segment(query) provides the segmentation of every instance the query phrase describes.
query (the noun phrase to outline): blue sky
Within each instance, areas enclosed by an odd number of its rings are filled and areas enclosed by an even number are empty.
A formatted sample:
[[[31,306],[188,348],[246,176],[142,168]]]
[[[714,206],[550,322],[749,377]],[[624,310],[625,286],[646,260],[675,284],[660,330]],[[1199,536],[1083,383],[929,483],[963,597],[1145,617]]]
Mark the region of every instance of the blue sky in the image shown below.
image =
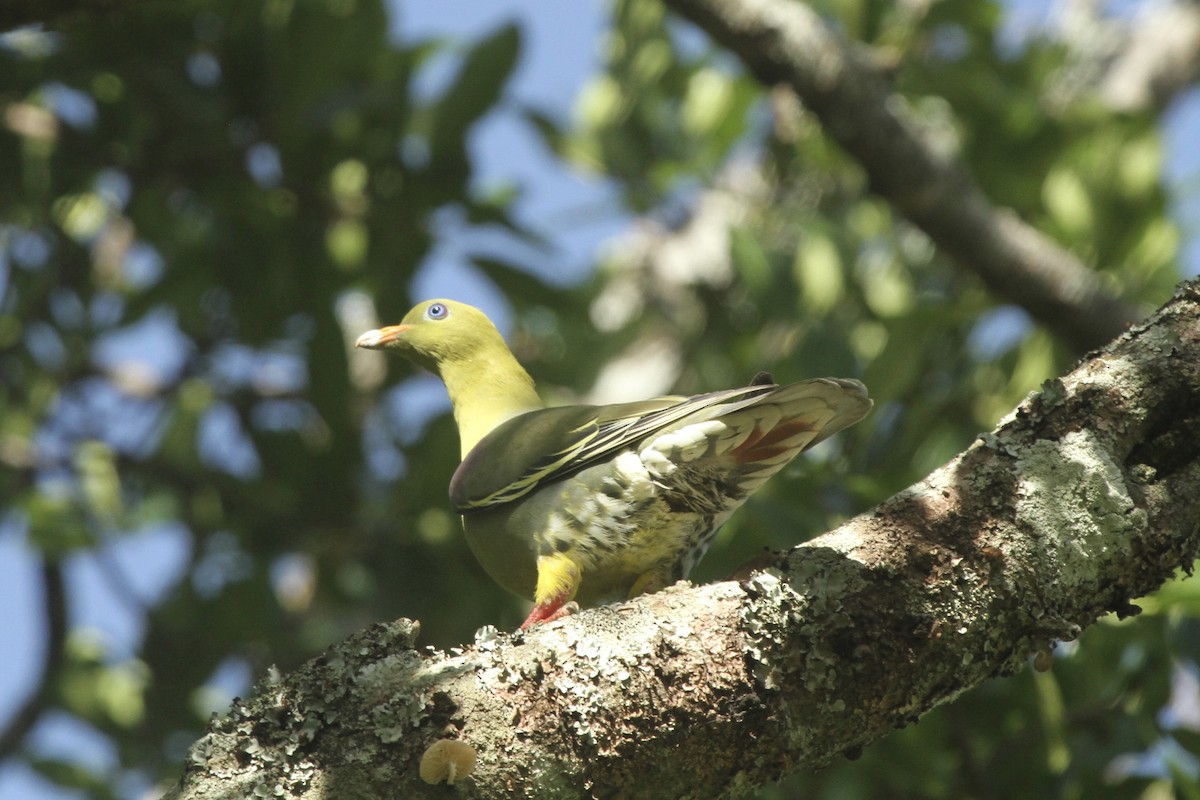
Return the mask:
[[[533,105],[564,120],[570,117],[577,92],[598,64],[606,17],[605,2],[547,2],[543,0],[450,0],[401,4],[395,0],[394,32],[398,38],[450,37],[467,43],[507,21],[520,20],[525,37],[521,63],[510,91],[511,107],[494,112],[477,130],[471,144],[481,184],[515,183],[524,189],[518,212],[524,223],[547,236],[556,246],[555,254],[534,259],[543,274],[567,282],[584,276],[604,243],[621,232],[628,221],[604,181],[571,172],[547,153],[516,111],[515,103]],[[150,604],[175,581],[185,559],[188,540],[184,532],[164,525],[111,547],[107,567],[90,555],[76,556],[67,567],[72,589],[72,624],[88,631],[94,644],[119,658],[136,652],[142,631],[138,615],[129,609],[129,598],[115,597],[101,571],[114,568],[130,575],[134,597]],[[0,718],[6,721],[38,675],[43,643],[39,579],[20,537],[0,528],[0,605],[8,622],[0,630],[0,651],[6,654],[5,669],[0,672]],[[1169,174],[1190,198],[1176,209],[1189,240],[1185,260],[1187,274],[1200,274],[1200,182],[1200,149],[1194,146],[1200,126],[1200,92],[1194,92],[1168,115]],[[507,315],[504,299],[462,265],[461,253],[487,243],[477,238],[442,239],[443,244],[420,270],[413,296],[451,296],[483,306],[504,326]],[[116,769],[117,753],[83,724],[62,714],[42,720],[28,745],[41,755],[67,757],[101,769]],[[57,800],[82,796],[52,786],[19,764],[0,765],[0,800]],[[221,707],[232,694],[243,691],[252,677],[233,664],[216,679],[213,707]],[[1015,1],[1017,27],[1043,21],[1045,4]],[[450,75],[451,61],[428,70],[425,88],[432,92]],[[134,798],[148,789],[131,775],[125,793]],[[440,223],[453,228],[456,220],[449,216]],[[400,315],[405,309],[380,309]]]

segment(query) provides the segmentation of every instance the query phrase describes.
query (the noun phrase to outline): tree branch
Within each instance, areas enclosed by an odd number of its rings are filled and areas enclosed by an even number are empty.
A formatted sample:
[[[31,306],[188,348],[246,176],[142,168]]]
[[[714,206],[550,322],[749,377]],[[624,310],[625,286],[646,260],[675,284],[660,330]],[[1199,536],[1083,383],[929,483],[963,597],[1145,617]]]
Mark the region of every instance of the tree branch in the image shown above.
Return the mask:
[[[13,715],[0,735],[0,761],[14,754],[21,745],[26,735],[35,725],[48,704],[51,691],[62,668],[68,626],[66,594],[61,566],[55,561],[45,558],[42,563],[43,603],[46,619],[46,643],[40,678],[37,685]]]
[[[53,27],[77,18],[102,14],[118,13],[127,10],[145,2],[145,0],[8,0],[0,6],[0,32],[8,31],[22,26],[40,24]]]
[[[1104,75],[1100,87],[1101,96],[1115,109],[1133,112],[1148,108],[1161,111],[1200,78],[1200,5],[1193,0],[1142,7],[1135,22],[1130,26],[1121,50]]]
[[[898,111],[904,101],[888,92],[887,85],[852,47],[829,29],[805,3],[768,0],[664,0],[667,5],[735,53],[765,85],[788,84],[821,121],[829,135],[862,164],[873,190],[922,230],[958,265],[977,274],[992,291],[1027,310],[1040,323],[1079,351],[1101,346],[1142,315],[1132,306],[1108,292],[1094,272],[1058,244],[1019,219],[1013,211],[993,206],[958,162],[939,151]]]
[[[419,626],[407,620],[372,626],[289,676],[263,683],[252,701],[240,701],[195,744],[173,798],[249,796],[258,790],[312,798],[358,796],[445,797],[416,776],[421,754],[437,739],[458,739],[474,748],[479,768],[455,787],[462,798],[731,796],[795,770],[816,768],[862,747],[970,687],[1021,668],[1030,653],[1074,636],[1105,612],[1136,613],[1129,599],[1153,590],[1196,558],[1200,536],[1200,282],[1192,282],[1152,318],[1025,401],[995,429],[928,478],[835,530],[780,556],[775,567],[745,580],[694,587],[683,584],[626,603],[595,609],[530,632],[485,636],[474,646],[448,654],[412,649]]]

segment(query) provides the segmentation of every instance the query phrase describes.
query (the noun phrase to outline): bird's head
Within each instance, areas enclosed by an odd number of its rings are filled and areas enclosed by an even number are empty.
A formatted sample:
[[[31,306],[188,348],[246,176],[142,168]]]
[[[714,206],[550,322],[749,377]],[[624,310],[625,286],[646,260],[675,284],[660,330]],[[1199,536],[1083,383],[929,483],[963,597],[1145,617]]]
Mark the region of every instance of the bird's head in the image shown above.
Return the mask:
[[[363,333],[355,343],[356,347],[394,351],[441,376],[454,407],[463,458],[486,435],[507,419],[542,406],[531,378],[508,349],[501,334],[483,312],[471,306],[439,298],[418,304],[398,324]]]
[[[437,299],[420,303],[408,312],[399,324],[363,333],[355,343],[355,347],[395,351],[420,365],[440,374],[447,365],[459,363],[464,364],[487,355],[488,351],[497,346],[505,348],[502,336],[485,314],[472,306],[446,299]]]

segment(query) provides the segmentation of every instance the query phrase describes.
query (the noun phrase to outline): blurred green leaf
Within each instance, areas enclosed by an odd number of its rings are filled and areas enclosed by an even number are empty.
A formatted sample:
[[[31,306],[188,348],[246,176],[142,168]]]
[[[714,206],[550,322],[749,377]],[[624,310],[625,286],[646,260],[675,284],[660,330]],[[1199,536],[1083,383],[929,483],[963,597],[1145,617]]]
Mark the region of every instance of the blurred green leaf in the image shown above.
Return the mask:
[[[1079,174],[1067,169],[1057,169],[1047,174],[1043,188],[1043,199],[1054,221],[1071,235],[1077,237],[1086,236],[1094,225],[1094,217],[1090,196]]]

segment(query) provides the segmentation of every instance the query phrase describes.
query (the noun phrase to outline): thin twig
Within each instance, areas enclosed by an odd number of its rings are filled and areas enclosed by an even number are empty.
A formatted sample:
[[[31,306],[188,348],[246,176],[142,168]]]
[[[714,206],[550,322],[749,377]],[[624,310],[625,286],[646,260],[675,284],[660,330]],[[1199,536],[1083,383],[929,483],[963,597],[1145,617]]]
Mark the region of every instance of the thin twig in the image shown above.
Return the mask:
[[[13,715],[0,736],[0,761],[14,754],[22,744],[24,738],[35,725],[48,704],[53,687],[62,668],[68,624],[67,619],[67,603],[64,580],[60,564],[53,559],[43,558],[41,576],[43,587],[43,605],[45,609],[47,638],[40,678],[36,686]]]

